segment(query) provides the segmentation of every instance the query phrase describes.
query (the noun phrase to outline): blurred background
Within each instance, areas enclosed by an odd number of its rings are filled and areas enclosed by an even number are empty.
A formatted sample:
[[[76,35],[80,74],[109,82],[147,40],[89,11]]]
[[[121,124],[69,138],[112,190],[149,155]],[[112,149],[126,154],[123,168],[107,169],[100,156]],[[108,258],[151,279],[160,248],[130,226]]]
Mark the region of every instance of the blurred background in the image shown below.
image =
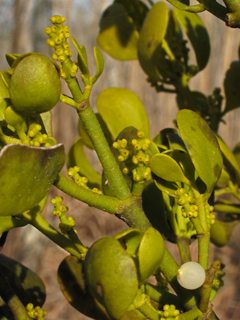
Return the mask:
[[[93,49],[99,29],[99,21],[102,13],[112,1],[108,0],[0,0],[0,71],[9,68],[5,59],[5,53],[14,53],[39,52],[51,57],[52,51],[46,43],[47,37],[44,31],[45,27],[51,26],[49,20],[52,15],[61,15],[66,17],[65,25],[69,26],[71,35],[87,48],[90,69],[95,72]],[[59,289],[57,281],[57,268],[66,255],[64,251],[52,243],[32,227],[10,231],[2,253],[26,265],[38,274],[45,283],[47,291],[47,299],[43,308],[48,311],[47,320],[78,320],[89,319],[75,310],[67,303]],[[146,81],[146,77],[139,65],[138,61],[126,62],[121,62],[114,60],[103,53],[105,61],[105,71],[94,87],[91,97],[91,104],[95,109],[96,99],[100,92],[109,87],[123,87],[131,90],[139,96],[145,107],[151,123],[151,134],[153,138],[162,128],[173,127],[173,120],[176,116],[177,110],[174,96],[163,93],[157,94]],[[201,73],[191,80],[190,85],[192,89],[201,91],[205,94],[211,94],[215,87],[223,87],[224,74],[229,67],[232,61],[238,59],[238,48],[240,41],[240,30],[227,28],[224,23],[207,12],[200,15],[208,29],[211,43],[211,54],[209,64]],[[240,316],[240,279],[239,275],[240,225],[234,229],[229,245],[221,249],[211,245],[210,252],[211,260],[219,260],[226,265],[225,269],[226,275],[224,279],[225,285],[220,290],[214,302],[214,306],[216,313],[221,320],[238,320]],[[69,206],[69,213],[77,222],[76,228],[80,237],[85,245],[90,245],[97,239],[106,235],[113,235],[127,226],[115,217],[100,211],[74,200],[52,187],[51,192],[51,198],[57,195],[65,196],[63,204]],[[54,136],[59,143],[64,143],[67,153],[74,139],[78,136],[76,112],[68,106],[60,104],[53,111],[53,121]],[[229,113],[225,118],[226,124],[221,124],[219,133],[231,149],[240,141],[240,110],[236,110]],[[57,227],[59,222],[50,214],[53,207],[49,201],[43,215],[53,225]],[[175,246],[169,245],[170,250],[179,262],[179,258]],[[192,246],[193,257],[197,257],[195,242]],[[63,93],[69,92],[63,82]],[[95,155],[90,155],[95,162]]]

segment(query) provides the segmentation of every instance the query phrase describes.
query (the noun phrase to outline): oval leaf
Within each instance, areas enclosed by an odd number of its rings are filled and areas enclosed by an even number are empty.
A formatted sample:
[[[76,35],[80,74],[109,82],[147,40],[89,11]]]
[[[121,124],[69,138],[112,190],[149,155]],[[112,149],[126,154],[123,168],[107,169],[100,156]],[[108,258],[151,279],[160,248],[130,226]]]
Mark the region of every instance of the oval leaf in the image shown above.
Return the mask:
[[[159,52],[162,50],[161,45],[162,42],[166,33],[168,22],[168,10],[167,5],[163,2],[156,2],[148,13],[145,19],[141,30],[139,39],[138,44],[138,58],[141,66],[144,71],[152,80],[157,81],[159,80],[158,64],[159,56]]]
[[[91,318],[101,320],[106,320],[110,319],[107,314],[105,308],[93,297],[88,288],[86,282],[83,265],[83,261],[80,260],[76,257],[72,256],[68,256],[63,260],[59,266],[58,271],[58,281],[62,292],[68,302],[76,309],[83,314]]]
[[[206,193],[210,196],[211,193],[221,174],[222,167],[223,161],[217,140],[215,135],[204,120],[197,114],[190,110],[185,109],[178,112],[177,117],[177,121],[180,133],[181,136],[185,144],[194,166],[198,174],[202,181],[206,184],[207,188]]]
[[[122,247],[118,240],[110,237],[104,237],[93,244],[88,251],[84,262],[84,266],[86,271],[86,277],[87,283],[93,295],[100,303],[104,305],[111,318],[118,319],[125,313],[133,302],[138,290],[138,281],[137,270],[134,261],[128,253]]]
[[[100,23],[100,31],[98,36],[97,41],[102,50],[106,52],[113,58],[120,60],[132,60],[137,59],[137,45],[139,34],[135,26],[132,18],[128,14],[128,13],[123,5],[115,3],[105,10],[101,18]]]
[[[149,137],[149,124],[147,116],[143,105],[137,95],[129,90],[122,88],[108,88],[100,93],[97,100],[97,108],[99,113],[102,117],[113,137],[115,139],[121,131],[125,128],[130,126],[134,126],[135,128],[144,132],[146,137]]]
[[[156,154],[151,158],[150,163],[150,167],[153,173],[159,177],[167,181],[176,182],[182,182],[189,185],[189,180],[185,177],[183,172],[182,170],[176,161],[169,156],[165,154]]]
[[[48,191],[64,164],[65,160],[64,148],[62,144],[47,148],[40,148],[16,144],[10,144],[3,148],[0,153],[0,183],[1,187],[0,191],[1,215],[16,215],[30,209],[36,205],[41,201]]]
[[[16,294],[24,305],[25,307],[28,303],[32,303],[35,306],[40,306],[40,307],[44,304],[46,296],[45,287],[41,279],[32,271],[18,262],[0,253],[0,266],[3,273],[5,277]]]
[[[174,8],[174,11],[179,22],[185,32],[191,43],[194,50],[198,66],[200,71],[206,67],[210,54],[210,41],[208,33],[203,22],[200,17],[196,14]]]
[[[140,279],[141,282],[145,282],[156,270],[159,267],[164,255],[165,249],[164,241],[161,235],[157,230],[153,228],[149,228],[144,234],[141,241],[138,252],[139,269]]]

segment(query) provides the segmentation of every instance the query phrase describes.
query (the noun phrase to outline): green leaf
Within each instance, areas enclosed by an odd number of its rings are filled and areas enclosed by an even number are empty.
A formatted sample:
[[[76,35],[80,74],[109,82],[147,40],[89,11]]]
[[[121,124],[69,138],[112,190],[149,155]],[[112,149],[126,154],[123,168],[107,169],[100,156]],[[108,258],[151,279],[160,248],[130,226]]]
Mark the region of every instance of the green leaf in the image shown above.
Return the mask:
[[[219,136],[216,136],[221,150],[223,155],[223,162],[226,167],[228,172],[231,175],[234,182],[237,183],[240,181],[240,170],[239,165],[236,158],[233,153],[225,143]]]
[[[210,41],[208,33],[203,22],[200,17],[196,14],[174,8],[174,11],[179,22],[185,32],[191,43],[194,50],[198,66],[200,71],[206,67],[210,54]]]
[[[110,237],[104,237],[93,244],[88,251],[84,263],[84,267],[86,271],[86,277],[87,283],[93,295],[100,303],[104,305],[111,318],[118,319],[127,311],[135,299],[138,289],[138,276],[135,263],[131,256],[127,253],[121,245],[118,240]]]
[[[237,144],[234,148],[233,151],[233,153],[235,157],[239,167],[240,167],[240,142],[238,143]]]
[[[67,301],[76,309],[81,313],[91,318],[99,320],[108,320],[110,319],[107,314],[105,309],[92,295],[86,283],[85,275],[83,266],[83,262],[76,257],[72,256],[68,256],[63,260],[59,266],[58,271],[58,281],[61,290]]]
[[[0,71],[0,100],[4,99],[5,98],[10,98],[10,96],[8,88],[6,84],[4,73],[4,71]]]
[[[39,203],[46,194],[62,168],[64,164],[65,158],[64,149],[63,145],[57,145],[53,147],[45,148],[30,147],[25,145],[12,144],[4,147],[0,153],[0,170],[1,174],[0,179],[0,186],[1,184],[0,195],[1,211],[0,215],[16,215],[30,209]]]
[[[178,163],[182,170],[186,178],[190,181],[195,181],[195,169],[192,162],[190,157],[189,154],[183,151],[179,150],[174,150],[169,153],[174,160]]]
[[[96,68],[97,70],[95,75],[92,79],[92,83],[95,83],[102,73],[104,69],[104,61],[103,56],[100,50],[96,47],[94,47],[94,55],[96,64]]]
[[[221,174],[221,175],[217,183],[217,186],[226,185],[227,185],[230,180],[230,177],[227,171],[223,168]]]
[[[46,296],[45,287],[41,279],[32,271],[18,262],[11,259],[0,253],[0,266],[6,279],[9,283],[18,297],[25,306],[29,303],[31,303],[35,306],[40,306],[40,307],[44,304]]]
[[[101,187],[101,175],[94,170],[86,156],[85,152],[84,151],[84,146],[83,139],[80,137],[75,140],[75,141],[70,149],[67,160],[67,166],[68,168],[76,166],[78,166],[80,170],[79,173],[82,176],[87,177],[89,184],[88,182],[89,187],[93,188],[95,187],[100,189]]]
[[[226,101],[225,110],[224,108],[224,113],[226,113],[230,111],[239,107],[240,105],[240,89],[239,91],[240,85],[240,62],[238,61],[233,61],[230,66],[230,67],[226,73],[226,75],[224,81],[224,86]]]
[[[41,112],[40,117],[47,135],[49,136],[47,137],[52,137],[52,115],[51,111],[46,112],[42,113]]]
[[[155,184],[154,182],[150,182],[144,189],[142,195],[142,206],[144,211],[146,215],[153,227],[159,231],[162,235],[166,237],[166,233],[168,235],[170,230],[169,226],[167,222],[165,210],[165,206],[162,193],[159,189]]]
[[[107,8],[104,12],[101,18],[100,23],[100,31],[97,40],[99,47],[107,53],[113,58],[119,60],[133,60],[137,59],[137,45],[139,34],[134,24],[134,22],[123,5],[116,3],[114,3]]]
[[[138,44],[138,58],[141,66],[144,71],[152,80],[157,81],[159,80],[158,63],[159,57],[159,53],[162,49],[161,44],[163,40],[166,33],[168,22],[168,10],[167,5],[163,2],[156,2],[148,13],[145,19],[141,30],[139,39]]]
[[[181,138],[178,134],[169,132],[166,136],[167,136],[168,141],[169,145],[169,148],[174,150],[178,150],[182,151],[187,152],[186,148],[184,144],[184,143]]]
[[[201,180],[205,183],[207,188],[206,193],[209,197],[211,193],[221,174],[222,167],[223,161],[217,140],[216,136],[211,130],[205,121],[197,114],[190,110],[185,109],[178,112],[177,117],[177,121],[180,133],[180,135],[184,142],[190,156],[193,164]]]
[[[86,49],[83,45],[79,46],[79,45],[75,38],[71,37],[70,38],[78,53],[78,61],[79,67],[82,73],[83,74],[89,76],[90,76],[88,66],[88,61],[87,56]]]
[[[115,140],[119,133],[125,128],[130,126],[134,126],[135,128],[144,132],[146,137],[149,137],[149,124],[147,116],[143,105],[137,95],[129,90],[122,88],[108,88],[100,93],[97,100],[97,108],[99,113],[103,119],[112,135]]]
[[[11,68],[13,64],[16,59],[22,55],[18,54],[11,54],[7,53],[5,56],[8,63]]]
[[[165,154],[156,154],[151,158],[150,163],[150,167],[153,173],[159,177],[167,181],[176,182],[182,182],[188,185],[189,185],[189,181],[185,176],[182,170],[178,164],[174,159],[169,156]]]
[[[164,241],[161,235],[157,230],[153,228],[148,228],[144,234],[140,243],[138,253],[138,269],[140,276],[140,280],[143,284],[159,267],[164,255],[165,249]]]
[[[158,188],[158,189],[172,197],[177,197],[177,195],[175,193],[179,187],[176,182],[170,182],[165,180],[161,178],[156,176],[157,175],[153,175],[153,178],[154,182]]]
[[[165,150],[169,149],[170,148],[169,143],[168,135],[171,134],[178,134],[177,130],[172,128],[166,128],[162,130],[154,137],[153,141],[160,149]]]

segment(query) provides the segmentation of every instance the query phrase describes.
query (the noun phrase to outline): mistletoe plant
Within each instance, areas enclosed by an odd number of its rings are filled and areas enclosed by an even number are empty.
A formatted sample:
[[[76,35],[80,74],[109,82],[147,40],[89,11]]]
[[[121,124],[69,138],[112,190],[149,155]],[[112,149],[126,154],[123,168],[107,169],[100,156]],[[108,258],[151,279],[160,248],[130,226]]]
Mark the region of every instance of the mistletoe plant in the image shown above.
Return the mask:
[[[30,224],[69,253],[58,268],[58,282],[67,301],[80,312],[94,319],[130,319],[173,320],[218,319],[213,310],[212,300],[223,283],[223,264],[219,261],[209,261],[209,240],[219,246],[227,245],[233,227],[239,222],[240,204],[227,200],[221,200],[218,196],[229,193],[239,201],[240,159],[239,144],[232,152],[217,133],[219,124],[226,113],[240,106],[239,84],[240,80],[240,62],[235,60],[227,72],[224,83],[225,95],[225,108],[220,90],[216,88],[210,96],[190,89],[189,81],[206,66],[210,52],[210,45],[207,31],[200,17],[183,1],[171,1],[176,7],[170,11],[164,2],[152,3],[148,6],[139,0],[116,0],[105,11],[100,21],[99,46],[115,59],[124,60],[138,59],[150,85],[158,91],[175,94],[179,110],[176,120],[176,128],[165,128],[151,140],[148,120],[144,107],[138,97],[131,91],[121,88],[108,88],[98,96],[96,115],[90,105],[89,99],[93,86],[103,71],[104,63],[101,51],[95,46],[96,74],[92,76],[89,71],[86,49],[70,36],[64,17],[54,16],[50,19],[52,26],[46,28],[45,32],[48,36],[47,44],[53,49],[53,60],[39,53],[11,54],[6,55],[10,68],[0,73],[0,201],[1,205],[0,220],[1,248],[4,244],[8,230]],[[45,298],[45,289],[41,280],[30,269],[0,254],[0,319],[44,319],[46,312],[42,308]],[[60,220],[58,230],[46,221],[41,214],[45,206],[51,184],[70,196],[91,206],[115,215],[126,222],[127,228],[113,237],[103,237],[88,248],[83,244],[75,231],[75,221],[69,215],[62,196],[51,199],[54,217]],[[76,110],[79,117],[79,137],[73,144],[67,156],[68,178],[60,172],[65,162],[64,147],[52,137],[51,122],[51,110],[59,100]],[[103,169],[102,175],[96,172],[88,160],[84,150],[84,146],[96,151]],[[164,245],[164,239],[177,244],[182,262],[180,267]],[[200,1],[197,7],[213,12],[218,2]],[[198,241],[198,261],[193,263],[189,246],[194,241]],[[196,65],[189,65],[188,42],[196,54]],[[72,96],[62,94],[60,77],[66,81]],[[233,2],[234,8],[225,0],[228,9],[235,17],[238,13],[238,1]],[[78,54],[78,61],[71,61],[72,49],[67,41],[69,37]],[[214,211],[226,213],[220,222],[215,219]],[[147,281],[151,275],[156,280],[154,285]],[[79,70],[84,89],[79,85]],[[183,35],[185,31],[188,41]]]

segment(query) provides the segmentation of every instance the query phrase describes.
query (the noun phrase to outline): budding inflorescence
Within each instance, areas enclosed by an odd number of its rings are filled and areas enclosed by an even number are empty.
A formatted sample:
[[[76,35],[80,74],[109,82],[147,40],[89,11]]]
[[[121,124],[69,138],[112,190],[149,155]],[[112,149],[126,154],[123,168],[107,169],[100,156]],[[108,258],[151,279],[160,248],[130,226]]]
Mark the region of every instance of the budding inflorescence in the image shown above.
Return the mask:
[[[181,210],[182,212],[182,216],[185,218],[194,218],[198,217],[198,207],[195,203],[195,199],[188,194],[185,190],[184,188],[181,188],[176,191],[175,192],[179,199],[178,198],[177,204],[180,206],[182,206]]]
[[[44,310],[39,307],[41,306],[38,306],[34,308],[33,304],[31,303],[29,303],[26,307],[26,309],[28,313],[29,316],[34,319],[40,320],[44,320],[44,318],[47,314],[47,311]]]
[[[149,160],[150,158],[148,152],[149,147],[150,143],[150,140],[144,137],[145,135],[143,131],[137,131],[136,137],[130,141],[125,140],[127,139],[118,140],[113,143],[113,148],[118,150],[119,154],[118,159],[119,162],[125,162],[127,166],[123,168],[122,171],[124,174],[128,174],[132,172],[134,182],[145,182],[151,178],[151,172],[150,167],[148,167]]]
[[[78,69],[78,65],[77,62],[71,62],[72,65],[69,70],[69,74],[63,71],[62,65],[65,61],[69,60],[72,55],[72,50],[71,52],[70,46],[67,42],[67,39],[70,37],[69,28],[68,26],[62,26],[66,19],[63,17],[55,15],[55,16],[51,17],[50,22],[55,26],[45,28],[45,32],[49,37],[48,41],[47,39],[47,44],[55,49],[53,55],[53,59],[59,62],[60,62],[60,74],[61,78],[65,79],[69,76],[74,78],[76,75]]]
[[[66,233],[68,232],[75,226],[75,222],[73,218],[71,217],[67,217],[66,214],[68,211],[68,207],[62,205],[63,198],[61,197],[56,197],[52,199],[51,202],[54,206],[53,213],[53,215],[59,217],[60,221],[59,227],[64,235]]]
[[[215,223],[215,215],[212,213],[214,209],[214,207],[209,205],[207,202],[205,205],[205,209],[207,217],[207,221],[210,228],[211,226],[211,225]]]
[[[160,319],[161,320],[178,320],[179,318],[179,313],[180,315],[179,309],[178,311],[174,305],[164,305],[162,315]]]
[[[88,181],[89,180],[85,177],[80,176],[79,172],[80,170],[78,166],[74,166],[74,167],[69,168],[68,172],[68,176],[72,178],[76,184],[86,189],[91,190],[87,185]],[[102,194],[102,192],[97,188],[93,188],[92,190],[93,192],[98,194]]]
[[[27,135],[29,139],[29,143],[31,146],[40,147],[49,147],[52,145],[56,144],[56,143],[55,139],[51,138],[49,138],[47,134],[41,132],[42,128],[41,125],[35,123],[31,123],[33,124],[30,124],[27,134]]]

